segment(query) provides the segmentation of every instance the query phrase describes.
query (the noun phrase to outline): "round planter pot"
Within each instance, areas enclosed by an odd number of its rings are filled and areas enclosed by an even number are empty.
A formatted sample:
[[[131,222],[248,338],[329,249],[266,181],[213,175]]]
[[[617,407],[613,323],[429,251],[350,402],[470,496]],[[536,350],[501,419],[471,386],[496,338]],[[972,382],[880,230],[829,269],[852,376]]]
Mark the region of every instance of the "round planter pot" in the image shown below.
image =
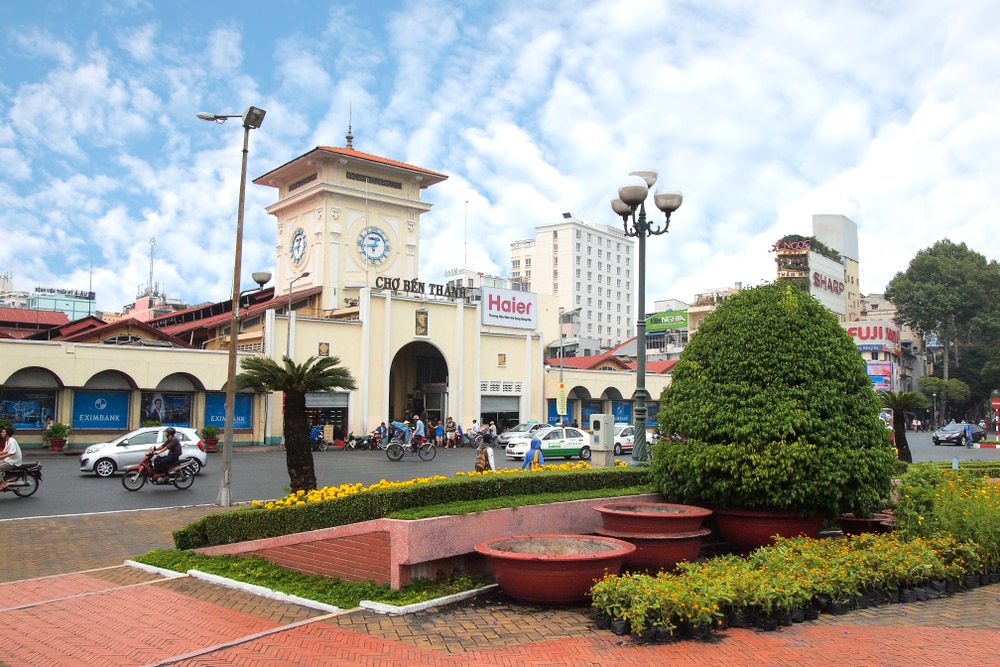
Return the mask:
[[[217,453],[218,438],[210,438],[203,441],[207,453]]]
[[[654,534],[685,533],[699,530],[704,519],[712,515],[713,511],[695,506],[665,503],[635,502],[601,504],[594,509],[601,514],[603,528],[618,533],[643,534]]]
[[[889,532],[890,528],[887,522],[893,521],[895,517],[885,514],[878,513],[867,519],[855,517],[853,514],[846,514],[838,517],[837,520],[844,535],[858,535],[864,533],[880,533]]]
[[[50,439],[49,443],[51,451],[57,452],[61,452],[64,448],[67,443],[67,439]]]
[[[663,534],[637,534],[600,528],[595,531],[600,535],[619,539],[635,545],[637,550],[625,557],[623,566],[625,570],[655,572],[659,570],[672,571],[678,562],[695,560],[700,552],[703,538],[712,532],[708,527],[686,532]]]
[[[590,588],[607,572],[615,574],[620,571],[625,557],[637,549],[630,543],[608,537],[564,534],[541,534],[505,537],[480,543],[475,546],[475,551],[484,556],[500,588],[511,597],[530,604],[556,605],[581,603],[587,601]]]
[[[793,537],[801,535],[817,537],[824,523],[823,516],[801,517],[794,512],[765,511],[727,508],[714,510],[716,522],[720,533],[734,551],[748,552],[760,547],[773,544],[772,536]]]

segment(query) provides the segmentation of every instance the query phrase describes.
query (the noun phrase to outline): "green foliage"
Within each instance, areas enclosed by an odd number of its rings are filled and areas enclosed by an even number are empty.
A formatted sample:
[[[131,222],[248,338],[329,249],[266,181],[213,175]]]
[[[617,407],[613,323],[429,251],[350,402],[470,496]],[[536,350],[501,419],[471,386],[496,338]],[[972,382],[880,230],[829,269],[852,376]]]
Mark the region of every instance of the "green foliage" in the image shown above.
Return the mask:
[[[354,582],[318,575],[309,575],[285,569],[260,557],[210,556],[188,551],[155,550],[135,559],[138,562],[168,570],[183,572],[193,569],[229,579],[265,587],[272,590],[346,609],[357,608],[362,600],[367,600],[400,606],[421,602],[480,587],[485,583],[483,579],[459,572],[449,576],[440,573],[435,580],[419,577],[396,591],[387,585],[370,582]]]
[[[311,357],[301,364],[297,364],[287,356],[279,362],[263,356],[244,358],[241,362],[242,372],[234,379],[237,390],[252,387],[272,392],[281,392],[284,396],[284,412],[283,431],[286,453],[286,465],[292,491],[316,489],[316,479],[305,402],[305,394],[322,391],[331,392],[336,389],[357,389],[356,384],[348,369],[341,365],[338,357]]]
[[[684,434],[686,442],[662,441],[654,446],[652,472],[656,485],[665,496],[680,502],[749,508],[799,511],[803,514],[853,512],[863,516],[880,506],[889,493],[895,458],[884,423],[879,419],[880,405],[855,344],[834,316],[813,298],[786,285],[772,284],[745,290],[722,303],[704,322],[683,352],[673,372],[672,383],[661,393],[658,419],[661,432]]]
[[[205,440],[218,439],[221,433],[221,429],[213,425],[206,425],[198,433],[201,438]]]
[[[902,461],[912,462],[912,456],[907,439],[906,422],[906,411],[916,408],[926,408],[931,404],[924,395],[918,392],[906,392],[880,391],[879,396],[882,406],[892,411],[893,417],[893,428],[895,445],[898,451],[898,456]]]
[[[57,422],[53,422],[48,428],[45,433],[45,436],[50,440],[63,440],[68,439],[71,433],[71,428],[65,424]]]
[[[328,501],[267,510],[253,507],[243,507],[210,515],[173,532],[175,546],[182,550],[279,536],[382,518],[410,508],[500,497],[527,497],[550,493],[576,493],[599,489],[649,487],[648,469],[644,467],[616,467],[528,474],[459,476],[417,485],[373,490]]]
[[[158,427],[163,426],[161,422],[157,420],[147,420],[142,422],[142,427]]]
[[[13,422],[10,418],[4,417],[0,419],[0,429],[7,429],[8,433],[13,433],[14,429],[13,426]]]

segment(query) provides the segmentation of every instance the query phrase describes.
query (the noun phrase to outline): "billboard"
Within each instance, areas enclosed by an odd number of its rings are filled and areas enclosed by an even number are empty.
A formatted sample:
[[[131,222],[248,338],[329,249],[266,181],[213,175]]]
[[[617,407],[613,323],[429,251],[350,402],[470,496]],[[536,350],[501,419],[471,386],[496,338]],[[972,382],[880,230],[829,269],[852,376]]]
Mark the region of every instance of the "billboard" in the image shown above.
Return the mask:
[[[662,331],[672,329],[684,329],[688,328],[688,313],[685,309],[680,311],[668,311],[654,314],[646,319],[646,328],[647,332]]]
[[[536,293],[510,290],[493,287],[482,287],[481,314],[481,324],[486,325],[507,327],[534,330],[538,329],[537,308],[537,297]]]

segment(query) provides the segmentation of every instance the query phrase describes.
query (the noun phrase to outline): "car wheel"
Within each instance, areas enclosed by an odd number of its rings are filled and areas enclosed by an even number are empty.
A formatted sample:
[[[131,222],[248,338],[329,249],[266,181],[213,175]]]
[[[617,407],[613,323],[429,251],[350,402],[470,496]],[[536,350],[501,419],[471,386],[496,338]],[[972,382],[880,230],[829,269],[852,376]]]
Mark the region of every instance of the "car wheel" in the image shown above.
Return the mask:
[[[93,469],[96,475],[100,477],[105,478],[112,476],[117,471],[117,466],[113,460],[106,458],[102,458],[95,463]]]
[[[615,443],[613,452],[615,456],[620,456],[622,453],[622,447],[620,443]]]
[[[940,446],[940,441],[936,439],[932,439],[933,443],[936,446]]]
[[[193,475],[197,475],[202,471],[202,466],[199,460],[194,458],[193,458],[183,460],[191,462],[190,468]]]
[[[591,458],[591,450],[589,446],[585,446],[580,449],[579,458],[584,461],[589,461]],[[571,456],[567,458],[572,458]]]

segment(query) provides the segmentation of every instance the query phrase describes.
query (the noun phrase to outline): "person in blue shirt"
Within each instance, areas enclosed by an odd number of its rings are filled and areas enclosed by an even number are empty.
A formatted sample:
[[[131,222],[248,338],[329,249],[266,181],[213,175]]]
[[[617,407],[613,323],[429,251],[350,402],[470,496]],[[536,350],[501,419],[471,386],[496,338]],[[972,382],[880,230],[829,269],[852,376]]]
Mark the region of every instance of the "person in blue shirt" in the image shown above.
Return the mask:
[[[965,446],[968,448],[972,448],[974,441],[974,435],[972,425],[966,422],[964,429],[965,433]]]
[[[319,437],[321,436],[322,432],[318,425],[313,425],[309,436],[312,441],[318,441]]]
[[[536,437],[530,441],[530,447],[524,458],[521,468],[532,470],[539,468],[544,465],[544,458],[541,449],[541,443],[540,439]]]
[[[377,440],[380,443],[384,442],[388,435],[388,429],[384,421],[371,433]]]
[[[423,423],[418,414],[413,415],[414,427],[413,436],[420,438],[417,442],[418,446],[426,439],[426,435],[424,423]]]

